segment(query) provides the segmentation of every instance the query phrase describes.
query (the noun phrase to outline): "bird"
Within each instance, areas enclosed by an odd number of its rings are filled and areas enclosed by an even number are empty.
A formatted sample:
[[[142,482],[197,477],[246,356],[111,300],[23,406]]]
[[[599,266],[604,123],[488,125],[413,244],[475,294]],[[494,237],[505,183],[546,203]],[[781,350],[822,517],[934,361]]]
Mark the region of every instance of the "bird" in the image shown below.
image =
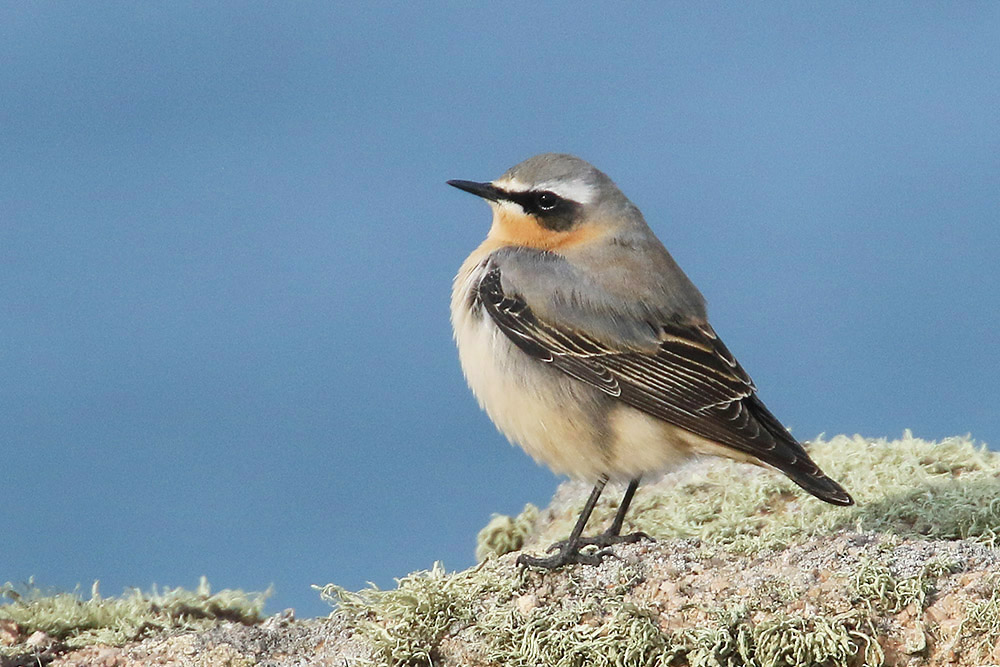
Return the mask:
[[[568,154],[544,153],[518,163],[494,181],[448,180],[447,184],[486,200],[494,216],[486,238],[463,263],[454,280],[451,298],[451,320],[461,366],[473,394],[500,432],[554,472],[595,484],[569,537],[549,547],[548,556],[518,555],[518,565],[550,570],[572,564],[599,565],[614,545],[648,538],[643,532],[621,535],[625,515],[642,478],[670,469],[694,455],[715,455],[778,469],[804,490],[828,503],[844,506],[854,504],[848,492],[819,468],[802,446],[760,400],[755,384],[709,323],[704,298],[649,227],[642,214],[608,176],[584,160]],[[581,534],[607,482],[629,482],[615,516],[604,532],[587,538]]]

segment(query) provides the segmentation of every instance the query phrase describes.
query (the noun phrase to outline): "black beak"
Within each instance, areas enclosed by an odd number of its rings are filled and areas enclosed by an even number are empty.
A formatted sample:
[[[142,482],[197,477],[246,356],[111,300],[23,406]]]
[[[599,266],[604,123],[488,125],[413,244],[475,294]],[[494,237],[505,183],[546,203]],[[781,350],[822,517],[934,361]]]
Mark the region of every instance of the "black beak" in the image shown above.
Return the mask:
[[[497,188],[491,183],[487,182],[483,183],[463,180],[448,180],[447,184],[491,201],[499,201],[504,195],[503,191]]]

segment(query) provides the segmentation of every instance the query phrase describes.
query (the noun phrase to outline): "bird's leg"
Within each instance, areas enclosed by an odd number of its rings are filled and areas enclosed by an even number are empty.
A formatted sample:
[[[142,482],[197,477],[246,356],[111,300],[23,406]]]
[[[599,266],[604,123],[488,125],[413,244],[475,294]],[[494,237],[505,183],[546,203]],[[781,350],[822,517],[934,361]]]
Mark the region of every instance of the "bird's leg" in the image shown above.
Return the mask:
[[[633,543],[644,539],[653,540],[648,535],[640,531],[621,536],[621,531],[627,511],[640,482],[640,478],[634,478],[629,483],[616,514],[609,528],[602,534],[592,538],[593,542],[587,542],[603,547],[619,543]]]
[[[648,535],[642,532],[636,532],[624,536],[620,534],[626,514],[640,481],[639,477],[630,481],[616,514],[610,526],[602,533],[593,537],[580,538],[578,542],[580,546],[587,546],[592,545],[604,548],[621,543],[633,543],[644,539],[653,540]],[[564,547],[566,541],[560,541],[548,548],[550,552]]]
[[[583,553],[579,550],[582,545],[581,535],[594,508],[608,480],[607,476],[602,476],[595,485],[568,539],[553,546],[549,551],[559,547],[558,553],[545,558],[536,557],[520,554],[516,564],[547,569],[555,569],[564,565],[576,563],[598,565],[607,554],[600,551],[596,553]]]

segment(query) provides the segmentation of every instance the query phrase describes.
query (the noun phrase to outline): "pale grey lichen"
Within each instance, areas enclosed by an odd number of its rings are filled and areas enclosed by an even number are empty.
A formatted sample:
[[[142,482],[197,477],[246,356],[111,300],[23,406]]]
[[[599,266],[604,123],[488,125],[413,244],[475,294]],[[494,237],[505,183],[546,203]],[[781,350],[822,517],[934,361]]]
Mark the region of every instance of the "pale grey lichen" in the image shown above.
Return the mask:
[[[17,625],[21,637],[26,638],[38,630],[69,648],[98,644],[117,646],[153,633],[169,629],[207,629],[223,619],[248,624],[259,622],[268,593],[248,593],[238,590],[223,590],[213,594],[206,579],[202,577],[197,589],[169,588],[148,592],[132,589],[119,597],[103,597],[95,581],[88,600],[75,593],[47,594],[30,582],[17,586],[9,582],[0,588],[0,597],[8,599],[8,603],[0,605],[0,620],[7,620]],[[0,646],[0,654],[12,655],[32,651],[21,642],[8,646]]]

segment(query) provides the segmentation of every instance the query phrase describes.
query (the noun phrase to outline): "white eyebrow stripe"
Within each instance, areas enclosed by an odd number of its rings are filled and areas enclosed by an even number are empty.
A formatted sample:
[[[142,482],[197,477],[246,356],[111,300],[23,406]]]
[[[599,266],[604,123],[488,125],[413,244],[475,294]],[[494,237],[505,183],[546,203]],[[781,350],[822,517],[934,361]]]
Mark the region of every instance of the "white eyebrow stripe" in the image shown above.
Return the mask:
[[[581,179],[576,179],[569,181],[550,181],[537,184],[534,189],[539,190],[547,190],[553,192],[562,198],[567,199],[583,204],[588,204],[592,203],[595,197],[595,189],[592,185]]]
[[[590,204],[595,200],[596,188],[585,180],[581,179],[549,181],[533,184],[526,183],[515,178],[504,178],[491,182],[497,187],[510,192],[550,191],[562,198],[577,202],[581,204]]]

